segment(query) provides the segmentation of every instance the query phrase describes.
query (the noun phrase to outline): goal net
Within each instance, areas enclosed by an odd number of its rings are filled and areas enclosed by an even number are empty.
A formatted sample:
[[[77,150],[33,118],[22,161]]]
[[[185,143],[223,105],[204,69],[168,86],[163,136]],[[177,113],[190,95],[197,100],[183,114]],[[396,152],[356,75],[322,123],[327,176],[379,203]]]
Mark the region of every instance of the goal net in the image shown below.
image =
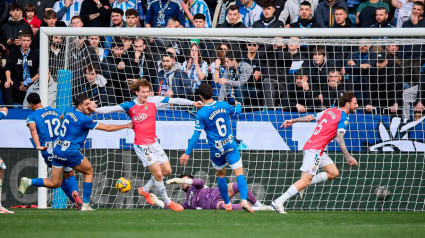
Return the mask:
[[[42,28],[42,49],[42,93],[47,92],[46,75],[47,70],[58,86],[56,106],[62,110],[71,106],[71,98],[85,93],[100,106],[116,105],[134,99],[127,86],[135,79],[146,78],[154,85],[153,94],[198,100],[197,88],[201,82],[211,83],[214,90],[214,99],[231,103],[238,101],[243,105],[242,113],[231,119],[234,134],[241,154],[249,187],[258,199],[267,205],[288,189],[301,175],[300,168],[303,160],[302,149],[315,127],[315,123],[298,123],[286,129],[280,127],[284,120],[319,112],[327,108],[338,106],[338,97],[348,91],[354,91],[359,102],[359,110],[351,115],[345,139],[349,152],[359,161],[359,167],[349,167],[335,140],[331,142],[325,150],[339,168],[339,176],[335,180],[308,186],[304,200],[290,199],[286,206],[288,210],[358,210],[425,211],[424,155],[425,145],[423,108],[425,88],[422,61],[424,37],[407,37],[412,31],[378,31],[367,29],[359,36],[343,30],[298,31],[290,29],[240,31],[236,30],[138,29],[48,29]],[[91,203],[94,208],[151,208],[136,190],[150,179],[151,175],[138,159],[133,149],[134,132],[130,130],[108,133],[94,130],[90,132],[82,152],[92,163],[94,170],[94,183]],[[157,130],[158,140],[169,158],[173,171],[167,180],[185,173],[204,180],[208,187],[216,186],[215,172],[210,163],[206,137],[203,133],[187,166],[179,166],[178,159],[186,148],[193,131],[196,108],[170,105],[159,110],[157,117]],[[126,123],[130,119],[123,112],[103,115],[92,114],[93,119],[108,123]],[[134,189],[124,195],[115,190],[115,181],[121,177],[129,178]],[[166,185],[167,192],[173,201],[183,202],[187,195],[176,185]],[[228,182],[236,182],[229,168]],[[77,174],[78,178],[82,189],[82,174]],[[54,202],[55,196],[50,196],[48,204]],[[237,195],[232,201],[239,202]]]

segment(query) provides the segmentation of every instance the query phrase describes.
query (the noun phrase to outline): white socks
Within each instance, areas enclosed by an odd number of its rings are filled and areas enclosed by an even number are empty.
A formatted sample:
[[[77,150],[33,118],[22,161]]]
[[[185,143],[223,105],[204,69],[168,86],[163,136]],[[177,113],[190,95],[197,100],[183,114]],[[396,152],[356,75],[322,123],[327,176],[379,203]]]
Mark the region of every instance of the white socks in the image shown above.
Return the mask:
[[[146,185],[142,186],[144,187],[142,188],[144,192],[149,193],[150,189],[155,185],[155,181],[153,175]]]
[[[326,172],[322,172],[318,174],[313,177],[310,185],[311,185],[323,182],[328,180],[328,178]]]
[[[171,201],[166,192],[165,187],[163,181],[156,181],[155,179],[154,184],[155,182],[155,187],[157,188],[164,201],[166,205],[170,204]]]
[[[282,204],[290,198],[298,193],[298,191],[294,185],[291,185],[289,189],[283,194],[278,198],[275,201],[276,203],[281,205]]]

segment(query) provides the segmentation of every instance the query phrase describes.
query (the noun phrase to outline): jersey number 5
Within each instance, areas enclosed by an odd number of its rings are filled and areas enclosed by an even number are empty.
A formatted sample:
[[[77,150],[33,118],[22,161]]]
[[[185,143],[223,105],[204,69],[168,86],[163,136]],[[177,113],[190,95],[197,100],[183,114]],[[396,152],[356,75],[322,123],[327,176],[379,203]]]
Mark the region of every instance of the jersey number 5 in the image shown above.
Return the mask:
[[[324,118],[316,128],[313,134],[316,135],[322,130],[323,126],[322,124],[326,123],[328,121],[325,119]]]

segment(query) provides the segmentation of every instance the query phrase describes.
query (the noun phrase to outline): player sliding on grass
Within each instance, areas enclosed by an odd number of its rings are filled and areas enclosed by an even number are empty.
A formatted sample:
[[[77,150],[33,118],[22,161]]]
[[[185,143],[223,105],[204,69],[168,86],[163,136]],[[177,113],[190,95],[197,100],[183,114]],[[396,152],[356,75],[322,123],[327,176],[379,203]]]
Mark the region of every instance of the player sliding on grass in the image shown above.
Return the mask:
[[[205,130],[210,148],[210,156],[213,166],[216,170],[218,187],[222,198],[225,204],[224,206],[227,211],[232,211],[232,205],[229,199],[225,168],[229,163],[236,177],[241,199],[241,207],[248,212],[254,212],[247,200],[248,191],[246,179],[243,173],[243,167],[241,158],[235,141],[231,131],[230,120],[230,116],[241,112],[241,107],[239,103],[236,104],[236,108],[231,106],[226,102],[215,101],[212,99],[213,93],[211,85],[203,82],[198,88],[200,96],[205,106],[196,113],[195,130],[185,153],[180,158],[180,165],[186,165],[190,155],[200,136],[202,130]]]
[[[344,141],[344,136],[349,120],[347,114],[354,113],[358,106],[357,101],[353,92],[347,92],[339,98],[339,108],[330,108],[314,116],[310,115],[295,119],[287,120],[280,126],[286,128],[297,122],[308,122],[316,119],[319,122],[312,135],[303,148],[304,154],[303,163],[300,169],[302,172],[301,178],[295,183],[283,194],[270,204],[278,213],[286,214],[283,203],[293,196],[298,193],[302,199],[304,190],[308,185],[335,179],[339,173],[337,168],[329,156],[323,152],[327,145],[336,137],[339,145],[349,165],[354,166],[358,166],[356,159],[350,155]],[[325,171],[317,174],[319,168],[321,168]]]
[[[182,174],[178,178],[174,178],[166,181],[167,184],[182,184],[181,189],[187,193],[186,200],[182,205],[185,209],[198,209],[225,210],[224,202],[221,196],[218,188],[204,188],[204,181],[200,179],[194,179],[192,175],[188,174]],[[252,192],[248,189],[248,195],[247,199],[253,206],[253,210],[271,210],[271,206],[266,206],[261,203],[257,200]],[[239,191],[237,183],[230,183],[226,185],[228,190],[228,195],[230,199],[234,197]],[[240,204],[232,204],[232,210],[241,210],[243,209]],[[157,205],[161,207],[161,201],[156,201]]]
[[[26,190],[29,185],[40,187],[57,188],[61,186],[62,182],[62,175],[65,167],[70,167],[84,174],[83,193],[83,198],[82,211],[89,211],[93,210],[89,205],[90,198],[93,184],[93,169],[91,164],[87,158],[79,151],[84,146],[84,142],[90,130],[96,129],[110,132],[128,128],[132,129],[132,123],[121,125],[106,125],[95,121],[91,118],[86,116],[95,111],[89,98],[85,95],[76,96],[75,103],[75,108],[69,108],[64,112],[58,139],[55,143],[55,147],[53,151],[54,156],[52,160],[52,166],[51,179],[44,178],[29,179],[25,177],[21,178],[21,183],[18,189],[19,194],[25,194]]]
[[[59,135],[59,131],[61,124],[59,111],[50,107],[42,107],[40,96],[36,93],[30,93],[27,98],[29,106],[34,112],[27,118],[27,125],[29,128],[35,146],[37,150],[41,151],[41,153],[47,166],[50,168],[52,167],[53,150],[53,146]],[[78,194],[78,184],[71,167],[64,167],[64,176],[61,187],[64,192],[72,202],[76,204],[76,208],[80,210],[82,202]],[[19,192],[19,196],[21,197],[24,195]]]
[[[166,192],[162,177],[169,175],[172,171],[167,155],[161,147],[157,140],[156,133],[156,116],[158,108],[170,104],[193,106],[202,107],[202,102],[195,102],[185,99],[157,96],[151,97],[152,91],[152,84],[145,79],[138,79],[130,85],[130,90],[137,95],[137,99],[114,106],[97,108],[95,112],[99,113],[126,112],[131,118],[134,125],[133,129],[135,133],[134,148],[136,153],[143,164],[153,175],[149,181],[145,186],[139,188],[139,192],[151,206],[155,204],[149,192],[154,185],[160,193],[166,205],[171,209],[175,211],[182,211],[183,207],[177,203],[171,201]]]

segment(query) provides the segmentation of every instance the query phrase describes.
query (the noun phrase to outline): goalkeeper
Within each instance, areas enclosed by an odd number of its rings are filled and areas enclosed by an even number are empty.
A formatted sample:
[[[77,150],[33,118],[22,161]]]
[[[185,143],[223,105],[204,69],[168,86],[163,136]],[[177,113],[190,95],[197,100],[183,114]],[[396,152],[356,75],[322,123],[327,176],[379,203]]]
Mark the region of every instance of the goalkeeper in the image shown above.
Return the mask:
[[[186,194],[186,198],[185,202],[181,204],[185,209],[196,209],[221,210],[225,210],[224,206],[224,202],[221,196],[218,188],[208,188],[204,187],[204,181],[200,179],[194,179],[192,175],[188,174],[182,174],[178,178],[174,178],[166,181],[166,184],[181,184],[181,188]],[[253,205],[252,210],[272,210],[270,206],[266,206],[261,203],[257,200],[252,192],[248,190],[247,200]],[[228,194],[230,199],[234,197],[239,191],[237,183],[228,183]],[[239,204],[232,204],[232,210],[243,210],[242,206]],[[163,207],[163,202],[154,198],[155,203],[159,206]]]

